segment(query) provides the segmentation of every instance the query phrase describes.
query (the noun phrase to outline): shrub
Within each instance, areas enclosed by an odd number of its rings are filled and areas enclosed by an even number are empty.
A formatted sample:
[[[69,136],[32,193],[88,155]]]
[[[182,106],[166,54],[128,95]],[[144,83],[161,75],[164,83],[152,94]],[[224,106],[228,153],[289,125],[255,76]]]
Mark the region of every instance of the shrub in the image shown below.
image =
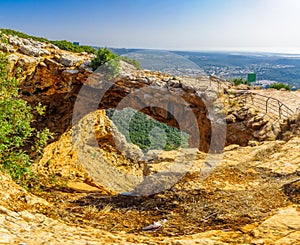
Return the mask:
[[[119,60],[119,56],[111,52],[109,49],[105,48],[100,48],[95,52],[96,57],[92,60],[92,62],[91,66],[94,71],[99,68],[98,72],[100,72],[109,78],[115,77],[119,72],[120,64]]]
[[[241,85],[239,84],[251,85],[249,84],[251,83],[246,80],[242,78],[235,78],[233,79],[232,80],[233,84],[236,86]]]
[[[73,44],[73,43],[66,40],[55,40],[50,42],[55,45],[59,48],[67,51],[79,53],[84,52],[91,53],[95,53],[96,50],[93,47],[89,46],[80,46]]]
[[[137,69],[141,70],[142,68],[142,67],[139,61],[138,61],[134,59],[132,59],[128,57],[124,56],[120,56],[120,59],[132,65]]]
[[[287,90],[291,90],[291,89],[290,85],[282,83],[274,83],[270,85],[269,88],[273,88],[279,90],[283,88]]]
[[[37,37],[33,36],[17,31],[9,29],[0,29],[1,33],[4,34],[16,36],[23,38],[30,38],[37,41],[44,42],[49,42],[49,40],[45,38],[41,37]]]
[[[100,66],[104,65],[113,60],[117,58],[118,56],[110,51],[108,48],[100,48],[95,52],[96,58],[94,58],[92,62],[92,66],[93,70],[95,70]]]
[[[113,77],[118,74],[120,66],[120,60],[124,61],[134,66],[138,69],[142,69],[142,67],[140,63],[136,60],[127,57],[121,56],[119,56],[113,53],[107,48],[100,48],[95,53],[96,57],[92,61],[92,68],[94,71],[98,68],[100,67],[101,74],[102,73],[104,73],[110,77]]]
[[[0,52],[0,169],[9,173],[13,179],[20,183],[32,174],[30,170],[30,166],[32,162],[28,154],[24,149],[25,145],[32,145],[34,151],[41,152],[41,150],[45,145],[50,135],[49,131],[47,129],[40,131],[38,131],[30,126],[33,121],[33,110],[42,115],[45,109],[40,105],[35,108],[33,108],[25,101],[19,97],[18,81],[15,77],[11,78],[7,78],[7,59],[5,55]],[[33,145],[32,141],[35,142]]]

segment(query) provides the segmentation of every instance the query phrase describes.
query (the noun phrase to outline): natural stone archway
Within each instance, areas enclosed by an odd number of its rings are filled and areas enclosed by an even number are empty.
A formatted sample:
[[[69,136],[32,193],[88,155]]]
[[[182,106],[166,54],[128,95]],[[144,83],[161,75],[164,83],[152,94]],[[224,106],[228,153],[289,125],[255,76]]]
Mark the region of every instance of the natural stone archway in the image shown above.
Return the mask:
[[[280,139],[284,133],[296,127],[293,122],[288,120],[284,122],[271,120],[253,106],[244,104],[240,105],[240,101],[231,101],[232,94],[225,95],[221,87],[225,84],[227,92],[230,85],[222,80],[213,76],[196,79],[188,77],[176,77],[156,72],[144,71],[138,71],[130,65],[124,63],[125,70],[114,80],[112,85],[102,98],[98,108],[109,108],[118,106],[123,99],[127,97],[127,103],[160,121],[176,127],[191,134],[190,145],[196,147],[201,150],[208,151],[213,141],[213,153],[223,148],[223,143],[225,139],[225,127],[227,130],[226,145],[231,144],[247,145],[249,141],[254,140],[258,141]],[[19,66],[23,70],[19,76],[22,86],[21,91],[24,99],[34,106],[40,102],[47,107],[46,116],[37,116],[35,126],[40,128],[47,127],[55,134],[55,140],[72,126],[73,108],[83,85],[89,83],[88,78],[95,75],[90,68],[92,56],[85,53],[77,54],[61,50],[54,45],[7,35],[9,44],[2,45],[0,49],[8,54],[10,76],[15,76],[19,71]],[[141,88],[158,89],[160,93],[140,93]],[[99,102],[91,102],[92,97],[88,95],[85,99],[85,111],[89,109],[89,103],[97,103]],[[192,120],[186,116],[188,111],[192,111],[196,119]],[[130,102],[127,95],[139,92],[138,96],[130,96]],[[226,115],[226,127],[223,118],[223,111]],[[223,107],[221,99],[225,102]],[[179,103],[182,99],[185,103]],[[223,100],[228,95],[228,99]]]
[[[232,144],[247,145],[249,141],[254,140],[277,139],[280,135],[281,129],[279,123],[275,124],[254,110],[251,111],[248,107],[238,106],[226,102],[223,109],[224,91],[218,87],[225,82],[218,83],[219,78],[211,77],[202,77],[197,79],[189,77],[177,77],[156,72],[137,70],[130,65],[123,63],[123,69],[117,78],[111,82],[101,100],[93,101],[93,97],[97,96],[102,90],[89,91],[85,97],[82,110],[82,116],[92,108],[98,108],[102,109],[120,107],[120,103],[126,98],[126,103],[164,123],[177,127],[191,135],[190,145],[204,151],[218,152],[222,149],[225,138],[225,129],[227,129],[226,144]],[[35,57],[21,53],[17,50],[8,56],[10,63],[9,71],[11,76],[15,75],[19,66],[24,70],[21,74],[22,94],[24,99],[34,106],[40,102],[47,107],[46,116],[37,116],[35,126],[42,128],[47,126],[55,135],[54,141],[72,126],[73,108],[83,85],[91,83],[91,89],[101,81],[103,87],[106,80],[97,78],[98,74],[92,73],[89,67],[91,57],[85,54],[76,54],[60,50],[48,45],[43,52],[43,56]],[[226,113],[226,127],[223,118],[223,112]],[[191,116],[187,116],[189,112],[193,112]],[[144,90],[149,88],[151,91]]]
[[[220,152],[224,146],[226,134],[225,133],[226,127],[222,116],[222,110],[218,110],[215,106],[218,99],[217,91],[214,86],[208,78],[196,79],[188,77],[176,78],[158,73],[140,71],[136,71],[131,75],[122,73],[116,78],[111,81],[109,81],[100,74],[95,73],[88,79],[77,98],[77,103],[74,112],[75,122],[96,108],[111,108],[122,109],[126,107],[130,107],[149,115],[157,120],[179,129],[190,134],[190,146],[198,148],[203,151]],[[213,129],[216,135],[212,138],[212,125],[211,121],[213,121]]]
[[[82,102],[81,116],[97,108],[103,109],[117,107],[123,99],[127,97],[127,104],[173,127],[178,127],[191,135],[190,145],[204,151],[219,152],[223,148],[224,140],[226,145],[231,144],[247,145],[250,140],[263,140],[262,136],[269,134],[275,139],[280,131],[275,128],[273,123],[268,121],[252,109],[239,107],[229,103],[223,106],[224,93],[221,89],[217,89],[218,83],[211,77],[194,78],[188,77],[176,77],[160,73],[133,69],[121,72],[117,78],[105,85],[105,80],[98,78],[99,74],[93,73],[81,63],[75,66],[69,67],[62,64],[55,58],[48,57],[37,62],[35,58],[19,54],[14,54],[9,56],[11,63],[11,74],[15,74],[16,67],[23,67],[22,88],[22,93],[25,100],[34,105],[40,102],[47,107],[46,116],[36,117],[36,127],[47,127],[56,134],[54,140],[72,127],[73,107],[84,84],[90,84],[90,91],[81,99],[86,101]],[[98,89],[93,89],[101,80],[102,86],[107,86],[107,91],[100,100],[95,101],[92,99],[104,90]],[[196,121],[186,117],[191,110]],[[223,111],[226,115],[226,126],[223,118]],[[82,57],[82,62],[86,62],[86,57]],[[224,132],[227,128],[226,141]],[[213,140],[213,148],[209,148]],[[150,92],[144,90],[148,88]],[[142,89],[142,93],[138,92]]]
[[[211,118],[216,116],[214,105],[218,99],[218,95],[214,85],[208,77],[203,77],[200,79],[196,79],[188,77],[176,77],[155,72],[145,71],[139,71],[127,64],[122,64],[127,68],[113,82],[113,83],[100,101],[90,101],[95,95],[91,94],[87,94],[84,105],[84,111],[88,113],[90,108],[96,108],[90,103],[97,103],[99,109],[115,108],[125,97],[148,87],[151,91],[145,91],[130,97],[129,106],[139,110],[162,122],[174,127],[178,127],[191,135],[190,145],[204,151],[208,151],[210,146],[211,139]],[[85,64],[88,57],[80,55],[66,54],[55,49],[52,56],[40,58],[32,57],[27,55],[16,53],[9,56],[11,65],[10,69],[11,75],[15,75],[17,67],[22,67],[24,71],[22,75],[22,93],[24,98],[30,103],[34,105],[40,102],[48,108],[45,117],[37,117],[36,125],[40,127],[48,127],[52,132],[56,133],[56,139],[64,132],[71,127],[71,121],[73,113],[73,106],[81,89],[83,84],[97,82],[97,74],[91,72]],[[219,140],[220,146],[214,145],[213,152],[218,151],[222,148],[225,136],[221,135]],[[91,92],[96,93],[101,92],[101,87],[100,89]],[[67,58],[71,61],[67,64],[64,62]]]
[[[127,101],[123,107],[128,106],[141,111],[162,122],[174,127],[177,127],[191,135],[190,142],[191,146],[196,147],[206,152],[210,149],[211,135],[211,117],[217,117],[218,112],[214,107],[218,99],[217,90],[207,76],[200,79],[185,77],[175,77],[155,72],[133,70],[129,73],[121,72],[119,76],[112,81],[107,81],[97,73],[92,73],[86,70],[70,70],[50,59],[46,59],[43,65],[38,65],[31,76],[27,76],[23,84],[23,94],[26,100],[34,104],[40,101],[47,106],[47,111],[46,118],[42,118],[38,119],[38,125],[43,124],[59,135],[66,131],[71,125],[71,119],[73,115],[73,107],[76,100],[82,100],[81,107],[76,113],[81,117],[95,109],[96,107],[100,109],[116,108],[125,97]],[[214,145],[213,152],[219,151],[223,146],[225,136],[221,134],[217,135],[220,145]],[[108,89],[100,100],[92,100],[102,91],[106,85]],[[77,97],[84,83],[86,91],[84,97]],[[220,121],[220,127],[225,125]]]

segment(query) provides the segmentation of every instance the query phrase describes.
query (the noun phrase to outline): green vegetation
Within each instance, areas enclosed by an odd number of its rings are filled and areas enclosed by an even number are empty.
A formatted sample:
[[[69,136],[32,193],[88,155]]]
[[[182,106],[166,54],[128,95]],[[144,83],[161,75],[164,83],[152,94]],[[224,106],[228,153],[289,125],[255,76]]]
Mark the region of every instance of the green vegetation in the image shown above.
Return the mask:
[[[3,34],[11,35],[34,40],[47,43],[51,43],[55,45],[59,48],[67,51],[74,52],[78,53],[85,52],[96,55],[96,58],[92,62],[92,67],[94,71],[100,66],[104,66],[108,73],[109,74],[114,76],[118,73],[120,60],[122,60],[134,66],[138,69],[142,69],[141,64],[137,61],[123,56],[119,56],[113,53],[107,48],[100,48],[97,50],[90,46],[83,46],[85,45],[80,46],[66,40],[49,40],[45,38],[32,36],[21,32],[9,29],[0,29],[0,33]],[[8,42],[1,34],[1,42]]]
[[[8,44],[8,40],[7,37],[4,36],[3,33],[2,34],[0,30],[0,43]]]
[[[291,90],[291,89],[290,85],[282,83],[274,83],[270,85],[269,88],[273,88],[278,90],[282,89],[282,88],[287,90]]]
[[[37,37],[33,36],[17,31],[9,29],[0,29],[1,33],[4,34],[16,36],[23,38],[29,38],[27,39],[31,38],[33,40],[43,42],[48,42],[46,43],[51,42],[47,39],[42,37]]]
[[[4,34],[16,36],[23,38],[31,39],[37,41],[48,43],[51,43],[55,45],[61,49],[64,50],[78,53],[83,52],[91,53],[95,53],[96,50],[93,47],[89,46],[81,46],[75,45],[72,43],[68,41],[64,40],[49,40],[45,38],[41,37],[37,37],[33,36],[17,31],[9,29],[0,29],[1,33]]]
[[[250,85],[251,83],[246,80],[242,78],[235,78],[231,80],[234,85],[237,86],[241,84]]]
[[[55,45],[59,48],[67,51],[79,53],[84,52],[91,53],[95,53],[96,50],[93,47],[89,46],[79,46],[72,43],[66,40],[56,40],[52,41],[48,41],[51,43]]]
[[[189,135],[178,130],[165,124],[159,122],[155,120],[143,113],[134,110],[129,108],[127,108],[121,111],[117,111],[113,109],[109,109],[106,111],[108,116],[115,124],[121,133],[126,137],[127,141],[137,145],[144,151],[147,151],[153,149],[158,149],[171,150],[188,147],[188,141]]]
[[[107,65],[111,67],[111,69],[118,70],[119,66],[118,62],[115,62],[118,56],[110,51],[108,48],[99,48],[96,52],[95,54],[96,56],[97,57],[92,60],[92,69],[95,70],[99,67],[101,66],[105,66]]]
[[[100,48],[95,52],[96,57],[92,60],[92,68],[94,71],[99,68],[100,68],[101,73],[105,73],[109,78],[114,77],[119,73],[120,67],[120,62],[121,60],[133,65],[134,66],[138,69],[142,68],[140,63],[136,60],[131,59],[127,57],[119,56],[113,53],[107,48]]]
[[[136,69],[141,70],[142,68],[142,67],[139,61],[138,61],[134,59],[128,58],[130,57],[123,56],[119,56],[120,59],[134,66]]]
[[[32,162],[28,153],[24,149],[25,146],[31,145],[33,151],[40,153],[51,135],[48,129],[39,131],[31,127],[31,123],[33,122],[33,113],[35,112],[40,114],[44,113],[45,108],[39,104],[36,108],[32,108],[28,103],[19,97],[18,81],[16,77],[10,78],[7,77],[7,58],[4,54],[0,52],[0,170],[8,172],[14,180],[18,183],[24,184],[28,179],[32,178],[32,174],[30,170],[30,166]]]

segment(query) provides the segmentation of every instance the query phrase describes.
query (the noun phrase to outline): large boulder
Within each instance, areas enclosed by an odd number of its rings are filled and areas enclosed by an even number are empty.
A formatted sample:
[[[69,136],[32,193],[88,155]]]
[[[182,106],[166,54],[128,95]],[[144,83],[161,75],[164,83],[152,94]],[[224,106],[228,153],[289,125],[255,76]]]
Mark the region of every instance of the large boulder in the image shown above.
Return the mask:
[[[29,56],[33,56],[37,57],[45,55],[50,55],[50,52],[48,50],[36,47],[29,45],[24,45],[19,48],[20,52],[24,54]]]
[[[83,63],[84,62],[84,58],[82,57],[77,56],[68,54],[64,54],[60,57],[59,62],[65,66],[69,67],[76,66],[80,63]]]

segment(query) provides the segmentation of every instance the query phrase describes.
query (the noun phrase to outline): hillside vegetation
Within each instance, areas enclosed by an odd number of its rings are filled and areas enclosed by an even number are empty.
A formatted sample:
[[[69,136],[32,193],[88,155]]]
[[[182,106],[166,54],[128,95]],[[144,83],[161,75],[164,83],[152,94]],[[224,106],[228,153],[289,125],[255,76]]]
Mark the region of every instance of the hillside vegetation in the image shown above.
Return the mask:
[[[17,36],[23,38],[31,39],[37,41],[48,43],[51,43],[61,49],[64,50],[77,53],[85,52],[89,54],[95,54],[96,56],[93,61],[92,66],[95,71],[99,67],[112,60],[119,62],[120,59],[134,66],[138,69],[142,69],[141,65],[138,61],[124,56],[120,56],[112,52],[107,48],[104,47],[97,49],[91,46],[85,45],[76,45],[70,41],[64,40],[51,40],[41,37],[32,36],[22,32],[9,29],[0,29],[0,33],[10,35]],[[117,72],[118,70],[118,64],[109,64],[114,67],[114,71]]]
[[[290,85],[282,83],[274,83],[270,85],[269,88],[273,88],[278,90],[283,89],[287,90],[291,90],[291,89]]]
[[[126,137],[127,141],[131,142],[137,145],[144,151],[153,150],[151,149],[173,150],[177,149],[181,147],[183,148],[188,147],[188,141],[189,135],[180,131],[177,129],[167,125],[159,122],[148,116],[143,113],[134,110],[129,108],[127,108],[121,111],[118,111],[111,109],[106,110],[107,115],[116,125],[121,133]]]
[[[46,145],[47,141],[51,135],[48,129],[45,129],[41,131],[34,129],[31,125],[34,119],[33,112],[43,115],[45,108],[39,105],[33,109],[27,102],[20,98],[18,91],[18,81],[16,77],[8,78],[7,65],[7,58],[4,54],[0,52],[0,170],[7,172],[11,175],[11,177],[19,183],[26,181],[26,178],[30,178],[31,176],[30,166],[33,160],[29,155],[27,151],[24,150],[24,146],[31,145],[32,150],[38,153],[42,153],[42,149]]]
[[[29,38],[33,40],[42,42],[51,43],[55,45],[61,49],[64,50],[72,52],[80,53],[81,52],[93,53],[96,51],[95,48],[94,48],[90,46],[82,46],[76,45],[66,40],[49,40],[45,38],[41,37],[37,37],[33,36],[17,31],[9,29],[0,29],[1,33],[11,35],[29,39]]]

